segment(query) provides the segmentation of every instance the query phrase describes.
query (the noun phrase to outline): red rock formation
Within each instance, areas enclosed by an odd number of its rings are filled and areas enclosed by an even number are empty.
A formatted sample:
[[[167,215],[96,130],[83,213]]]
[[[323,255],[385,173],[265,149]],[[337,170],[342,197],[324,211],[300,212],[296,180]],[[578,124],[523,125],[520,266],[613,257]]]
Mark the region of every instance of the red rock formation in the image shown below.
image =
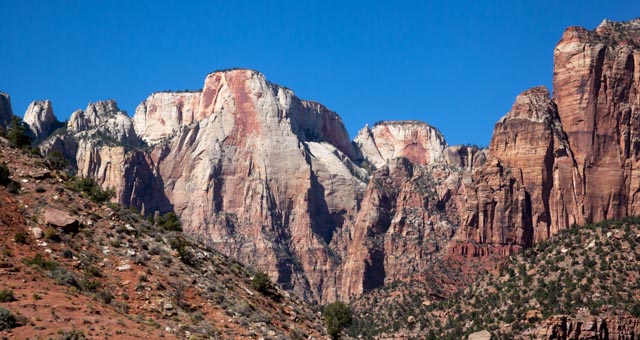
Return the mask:
[[[640,332],[640,319],[625,314],[617,315],[592,316],[587,312],[582,312],[574,316],[553,316],[543,321],[542,324],[533,331],[524,333],[534,339],[583,340],[593,339],[614,340],[628,340],[635,339]]]
[[[578,223],[620,218],[627,215],[640,213],[640,177],[638,172],[640,152],[640,35],[640,19],[624,23],[614,23],[606,20],[592,32],[575,26],[566,30],[554,52],[554,97],[562,123],[575,158],[579,175],[583,180],[577,184],[578,212],[574,212]]]

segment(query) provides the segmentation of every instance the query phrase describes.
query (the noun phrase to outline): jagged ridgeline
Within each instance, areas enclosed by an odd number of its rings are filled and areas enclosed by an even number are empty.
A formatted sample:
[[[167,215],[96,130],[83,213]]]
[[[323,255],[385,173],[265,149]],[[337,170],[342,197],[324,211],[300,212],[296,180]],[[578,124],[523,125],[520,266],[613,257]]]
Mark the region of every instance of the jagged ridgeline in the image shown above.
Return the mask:
[[[237,260],[262,268],[274,281],[308,301],[325,302],[350,299],[426,270],[438,259],[509,255],[544,241],[575,224],[584,224],[639,214],[637,155],[639,148],[639,20],[622,23],[604,22],[593,31],[576,27],[567,28],[554,51],[553,96],[544,87],[534,87],[518,96],[511,110],[496,125],[489,148],[447,145],[440,131],[422,122],[386,122],[363,128],[352,142],[339,116],[320,104],[300,99],[290,90],[270,82],[258,71],[238,69],[209,73],[200,92],[156,92],[138,106],[132,120],[111,101],[95,103],[73,114],[62,133],[49,137],[40,145],[44,151],[59,150],[80,176],[93,178],[105,188],[115,188],[115,200],[149,214],[175,211],[188,233]]]

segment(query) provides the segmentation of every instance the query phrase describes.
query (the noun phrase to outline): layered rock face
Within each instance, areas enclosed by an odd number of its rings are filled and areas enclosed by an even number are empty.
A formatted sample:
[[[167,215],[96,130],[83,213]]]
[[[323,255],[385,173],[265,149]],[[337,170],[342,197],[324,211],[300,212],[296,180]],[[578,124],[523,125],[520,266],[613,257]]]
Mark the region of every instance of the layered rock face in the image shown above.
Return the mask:
[[[35,101],[30,104],[25,113],[23,120],[29,127],[33,138],[35,142],[40,141],[47,137],[54,130],[64,125],[58,121],[54,114],[52,104],[48,99],[43,101]]]
[[[199,107],[201,96],[201,92],[185,92],[181,93],[171,92],[159,92],[153,94],[139,105],[136,110],[133,120],[134,127],[137,134],[146,142],[152,145],[167,139],[172,136],[183,126],[188,125],[195,120],[195,115]]]
[[[623,314],[621,315],[591,316],[588,311],[577,314],[575,317],[565,316],[553,316],[543,321],[541,325],[528,335],[533,339],[554,339],[565,340],[574,339],[578,340],[597,339],[623,340],[628,339],[634,339],[640,332],[640,320],[632,316]]]
[[[360,131],[354,141],[360,152],[362,157],[377,168],[384,166],[388,161],[402,157],[407,158],[411,163],[423,165],[436,162],[442,158],[443,151],[447,145],[445,140],[440,131],[424,123],[416,121],[390,121],[378,123],[371,129],[367,126]]]
[[[624,23],[614,23],[606,20],[593,31],[573,27],[566,30],[554,52],[554,99],[558,107],[558,112],[576,161],[578,172],[582,180],[578,189],[578,222],[612,219],[640,212],[640,180],[638,172],[640,148],[640,19]]]
[[[575,168],[575,162],[555,106],[549,97],[549,92],[541,86],[524,92],[518,96],[510,112],[496,124],[488,152],[490,161],[475,173],[473,182],[469,185],[460,238],[486,244],[518,245],[527,247],[538,241],[545,239],[576,222],[576,183],[581,184],[580,177]]]
[[[13,114],[10,100],[10,96],[6,93],[0,92],[0,127],[7,128],[11,123]]]
[[[637,195],[640,188],[637,169],[640,144],[640,106],[638,94],[640,77],[640,19],[625,23],[603,22],[594,32],[575,27],[567,29],[555,50],[554,97],[552,101],[546,89],[536,88],[523,92],[517,99],[511,111],[496,124],[488,154],[491,161],[475,175],[469,191],[459,239],[487,244],[528,246],[535,242],[546,239],[575,223],[580,224],[618,218],[639,213]]]

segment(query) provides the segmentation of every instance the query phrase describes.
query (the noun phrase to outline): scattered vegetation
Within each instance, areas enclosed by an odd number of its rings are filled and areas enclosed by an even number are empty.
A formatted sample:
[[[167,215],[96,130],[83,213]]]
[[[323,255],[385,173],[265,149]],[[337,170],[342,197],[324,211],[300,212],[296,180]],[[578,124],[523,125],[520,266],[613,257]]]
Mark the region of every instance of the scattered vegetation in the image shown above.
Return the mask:
[[[485,272],[477,282],[445,299],[438,299],[433,290],[421,291],[403,283],[392,285],[379,293],[368,297],[374,305],[383,305],[385,309],[358,309],[354,322],[349,331],[351,335],[362,335],[366,338],[383,334],[430,334],[433,339],[461,339],[478,330],[489,330],[497,338],[516,338],[533,329],[542,321],[554,315],[575,316],[581,310],[596,316],[608,313],[640,315],[640,248],[640,217],[629,217],[619,221],[606,221],[581,227],[575,226],[517,255],[507,258],[492,271]],[[402,292],[401,298],[393,298],[393,292]]]
[[[109,200],[116,195],[114,189],[103,190],[92,178],[87,177],[79,179],[75,178],[69,185],[70,189],[83,193],[85,195],[94,202],[99,203],[103,203]]]

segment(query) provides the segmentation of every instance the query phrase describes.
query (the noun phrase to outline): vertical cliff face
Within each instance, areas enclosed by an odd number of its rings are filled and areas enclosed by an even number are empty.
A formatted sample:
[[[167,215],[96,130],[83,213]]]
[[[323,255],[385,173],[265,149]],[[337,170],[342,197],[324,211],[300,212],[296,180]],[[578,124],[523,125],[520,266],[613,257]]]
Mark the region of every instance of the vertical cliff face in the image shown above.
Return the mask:
[[[625,23],[616,23],[605,21],[593,31],[575,27],[567,29],[555,50],[554,85],[554,99],[550,99],[546,88],[536,88],[523,92],[517,99],[511,111],[496,124],[488,154],[491,161],[475,175],[465,209],[460,239],[490,244],[528,246],[533,242],[546,239],[575,223],[593,222],[638,213],[637,195],[640,188],[637,167],[640,143],[640,105],[638,96],[640,73],[640,19]]]
[[[518,96],[510,112],[497,123],[488,151],[489,161],[474,174],[473,181],[467,185],[468,189],[460,238],[483,244],[529,246],[536,242],[546,239],[580,220],[578,205],[579,190],[582,183],[575,160],[562,126],[555,103],[550,99],[548,90],[541,86],[526,91]]]
[[[638,213],[640,208],[638,192],[640,185],[637,172],[640,149],[640,105],[639,101],[640,79],[640,19],[625,23],[616,23],[605,21],[593,31],[573,27],[566,30],[554,52],[554,99],[558,106],[558,111],[576,160],[579,173],[583,180],[579,189],[583,194],[580,198],[581,222],[615,218]]]
[[[48,136],[55,129],[63,126],[63,124],[58,121],[54,114],[52,104],[48,99],[43,101],[35,101],[30,104],[24,115],[23,121],[28,125],[33,136],[34,141],[37,142],[42,140]]]
[[[7,128],[10,124],[12,119],[13,113],[10,100],[10,96],[6,93],[0,92],[0,127]]]

